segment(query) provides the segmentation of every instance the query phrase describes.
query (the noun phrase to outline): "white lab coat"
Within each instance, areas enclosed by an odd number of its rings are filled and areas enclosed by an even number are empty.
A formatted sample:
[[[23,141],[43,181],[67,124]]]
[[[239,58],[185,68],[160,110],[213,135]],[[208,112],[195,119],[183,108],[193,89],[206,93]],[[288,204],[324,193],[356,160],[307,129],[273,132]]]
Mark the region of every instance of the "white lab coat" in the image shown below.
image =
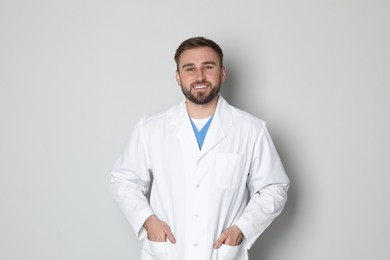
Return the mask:
[[[138,122],[112,172],[112,189],[114,197],[139,239],[143,239],[143,247],[141,253],[141,260],[220,260],[227,259],[244,260],[248,259],[247,251],[258,237],[281,211],[285,204],[289,182],[269,134],[263,121],[249,114],[231,106],[220,96],[215,114],[200,152],[186,109],[185,101],[163,113],[143,119]],[[169,242],[152,242],[147,239],[143,223],[152,213],[169,225],[176,239],[176,245]],[[213,245],[223,230],[237,224],[245,236],[243,243],[239,246],[222,245],[220,249],[213,249]],[[153,175],[153,184],[151,188],[150,204],[145,196],[151,184],[151,175]]]

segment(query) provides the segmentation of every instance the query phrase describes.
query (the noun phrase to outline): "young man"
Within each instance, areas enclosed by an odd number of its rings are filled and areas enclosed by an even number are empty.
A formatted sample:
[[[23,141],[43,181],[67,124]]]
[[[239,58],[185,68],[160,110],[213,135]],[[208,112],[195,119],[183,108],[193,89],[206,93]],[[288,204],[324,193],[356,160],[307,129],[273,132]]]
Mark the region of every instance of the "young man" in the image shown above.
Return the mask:
[[[176,51],[175,58],[177,66],[176,79],[186,99],[167,111],[139,121],[112,171],[112,187],[113,195],[139,239],[143,239],[141,260],[218,260],[227,259],[244,260],[248,259],[247,250],[251,247],[258,237],[281,212],[286,201],[289,182],[264,122],[253,116],[229,105],[219,94],[220,87],[226,77],[222,49],[214,42],[201,36],[185,40]],[[153,175],[153,183],[151,189],[150,204],[145,196],[151,185],[151,175]]]

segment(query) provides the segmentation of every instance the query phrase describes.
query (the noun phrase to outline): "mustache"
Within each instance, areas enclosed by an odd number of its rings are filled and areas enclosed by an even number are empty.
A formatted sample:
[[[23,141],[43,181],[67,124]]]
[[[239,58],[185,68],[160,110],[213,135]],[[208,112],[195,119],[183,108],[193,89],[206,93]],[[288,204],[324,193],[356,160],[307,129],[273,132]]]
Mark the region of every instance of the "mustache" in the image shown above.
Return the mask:
[[[204,80],[202,81],[197,81],[192,83],[191,86],[196,85],[202,85],[200,84],[211,86],[213,85],[209,82]]]

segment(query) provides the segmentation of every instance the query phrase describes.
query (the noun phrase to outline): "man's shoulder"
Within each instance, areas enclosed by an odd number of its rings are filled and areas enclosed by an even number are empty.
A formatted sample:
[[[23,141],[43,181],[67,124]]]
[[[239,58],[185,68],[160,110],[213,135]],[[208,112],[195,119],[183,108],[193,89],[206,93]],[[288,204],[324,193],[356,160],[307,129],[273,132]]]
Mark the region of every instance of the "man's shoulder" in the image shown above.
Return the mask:
[[[266,123],[264,120],[248,112],[238,108],[231,105],[229,105],[233,119],[234,122],[240,125],[242,125],[246,127],[263,128],[265,127]]]
[[[177,118],[179,113],[180,113],[182,106],[181,102],[180,104],[175,105],[164,111],[161,111],[152,115],[141,118],[139,122],[143,127],[153,127],[157,125],[161,125],[165,123],[169,123],[174,122]]]

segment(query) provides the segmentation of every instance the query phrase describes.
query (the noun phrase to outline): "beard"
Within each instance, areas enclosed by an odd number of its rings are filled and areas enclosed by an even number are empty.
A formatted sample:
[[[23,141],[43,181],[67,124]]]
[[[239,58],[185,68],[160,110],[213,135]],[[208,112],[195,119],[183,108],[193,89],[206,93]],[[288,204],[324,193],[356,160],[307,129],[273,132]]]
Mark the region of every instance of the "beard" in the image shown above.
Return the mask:
[[[185,97],[193,103],[196,104],[200,105],[204,105],[208,103],[212,100],[219,94],[220,90],[220,82],[216,85],[213,86],[210,82],[196,82],[196,84],[206,84],[208,85],[210,90],[208,93],[205,91],[199,91],[194,93],[190,90],[194,89],[192,87],[188,88],[184,87],[181,83],[181,88],[183,93]]]

